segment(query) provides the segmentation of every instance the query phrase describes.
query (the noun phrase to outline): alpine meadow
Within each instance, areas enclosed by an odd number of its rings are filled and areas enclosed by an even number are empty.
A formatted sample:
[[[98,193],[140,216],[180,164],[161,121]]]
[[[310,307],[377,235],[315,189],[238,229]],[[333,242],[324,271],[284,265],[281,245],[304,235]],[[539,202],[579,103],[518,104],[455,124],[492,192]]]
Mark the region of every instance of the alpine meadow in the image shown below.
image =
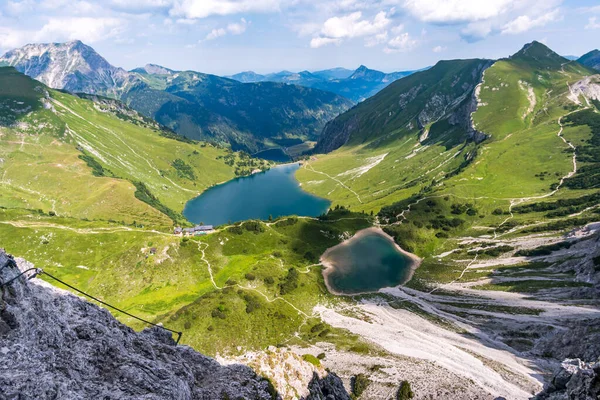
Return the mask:
[[[332,400],[383,399],[481,399],[600,400],[600,51],[591,48],[600,10],[597,5],[562,1],[542,5],[520,0],[505,0],[502,4],[408,0],[360,2],[222,1],[57,2],[14,0],[0,8],[0,167],[0,399],[281,399]]]

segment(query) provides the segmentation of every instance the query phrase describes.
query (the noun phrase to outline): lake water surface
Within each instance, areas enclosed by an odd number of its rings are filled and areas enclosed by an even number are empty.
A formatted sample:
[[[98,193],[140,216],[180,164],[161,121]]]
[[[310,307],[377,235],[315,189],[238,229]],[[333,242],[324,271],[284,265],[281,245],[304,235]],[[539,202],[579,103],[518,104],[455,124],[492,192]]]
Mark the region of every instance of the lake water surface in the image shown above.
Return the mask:
[[[261,151],[257,153],[253,154],[253,157],[259,158],[271,161],[280,162],[282,163],[291,161],[291,157],[287,154],[280,148],[273,149],[269,149]]]
[[[322,263],[326,266],[324,273],[326,283],[330,291],[341,294],[353,294],[376,291],[386,287],[394,287],[406,283],[412,276],[413,271],[418,265],[419,261],[416,257],[402,251],[391,238],[378,228],[369,228],[358,232],[354,237],[326,251],[321,258]]]
[[[210,188],[199,196],[189,201],[184,208],[183,214],[190,222],[217,225],[251,219],[268,219],[270,215],[274,218],[290,215],[307,216],[317,216],[327,211],[330,205],[330,201],[310,194],[302,190],[294,176],[295,171],[299,168],[299,164],[289,164],[273,168],[265,172],[231,180],[223,184]]]

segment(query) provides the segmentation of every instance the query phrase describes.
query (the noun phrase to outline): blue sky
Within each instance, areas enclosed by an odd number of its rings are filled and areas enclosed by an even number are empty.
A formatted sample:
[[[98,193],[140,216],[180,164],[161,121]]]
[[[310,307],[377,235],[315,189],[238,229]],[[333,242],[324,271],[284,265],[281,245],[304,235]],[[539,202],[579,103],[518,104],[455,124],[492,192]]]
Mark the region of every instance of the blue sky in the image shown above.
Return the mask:
[[[421,68],[432,64],[441,59],[484,57],[499,58],[516,52],[524,43],[534,40],[543,42],[562,55],[579,55],[600,46],[600,5],[599,1],[522,0],[193,0],[0,0],[0,52],[32,42],[59,42],[79,39],[92,46],[112,64],[129,69],[151,62],[176,69],[189,69],[218,74],[228,74],[248,70],[264,73],[282,70],[316,70],[340,66],[353,69],[361,64],[388,72]]]

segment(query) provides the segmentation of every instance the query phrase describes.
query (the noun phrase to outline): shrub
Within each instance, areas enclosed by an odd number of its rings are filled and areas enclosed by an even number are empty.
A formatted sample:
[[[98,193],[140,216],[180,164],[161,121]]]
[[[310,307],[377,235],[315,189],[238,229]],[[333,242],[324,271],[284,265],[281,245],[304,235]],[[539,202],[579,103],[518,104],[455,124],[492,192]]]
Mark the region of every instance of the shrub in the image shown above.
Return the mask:
[[[353,394],[355,398],[359,398],[362,394],[367,388],[370,384],[371,382],[367,377],[367,376],[361,373],[351,379],[351,383],[352,393]]]
[[[274,278],[270,276],[266,277],[264,279],[265,284],[270,285],[274,284]]]
[[[256,279],[255,275],[251,273],[246,273],[245,275],[245,279],[252,281]]]
[[[262,223],[258,221],[248,221],[243,224],[243,225],[246,230],[252,232],[256,234],[258,234],[265,231],[265,229]]]
[[[298,271],[293,267],[289,269],[287,274],[283,281],[279,284],[280,290],[280,295],[284,295],[289,293],[298,287],[298,283],[299,275]]]
[[[239,225],[234,225],[236,226],[232,226],[228,228],[227,227],[227,231],[231,233],[241,235],[243,234],[243,230],[242,229]]]
[[[412,390],[408,381],[402,381],[398,390],[396,397],[397,400],[408,400],[413,398],[414,394]]]
[[[195,180],[196,178],[193,170],[191,166],[187,164],[182,160],[178,158],[173,161],[171,165],[177,170],[177,173],[179,177],[184,178],[190,180]]]
[[[317,367],[318,367],[321,365],[320,360],[316,357],[310,354],[305,354],[302,356],[303,360],[304,360]]]

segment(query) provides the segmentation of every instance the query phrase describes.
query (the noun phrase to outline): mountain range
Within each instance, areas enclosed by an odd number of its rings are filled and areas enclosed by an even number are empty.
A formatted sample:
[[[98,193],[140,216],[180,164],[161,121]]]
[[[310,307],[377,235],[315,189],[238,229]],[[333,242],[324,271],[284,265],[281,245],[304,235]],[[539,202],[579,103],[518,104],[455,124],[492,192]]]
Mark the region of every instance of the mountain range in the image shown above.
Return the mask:
[[[246,83],[253,82],[278,82],[298,85],[315,88],[332,92],[347,98],[355,102],[360,102],[372,96],[396,80],[409,75],[416,71],[405,71],[401,72],[385,73],[376,70],[368,69],[366,66],[362,65],[354,71],[342,68],[337,68],[312,72],[307,71],[303,71],[296,73],[288,71],[284,71],[263,75],[257,74],[251,70],[230,76],[230,78]]]
[[[11,66],[53,88],[102,95],[122,100],[146,116],[152,118],[182,135],[192,139],[203,139],[229,144],[234,148],[254,152],[269,146],[272,138],[291,138],[315,139],[327,121],[352,106],[352,102],[346,98],[322,90],[278,83],[267,82],[243,84],[234,80],[192,71],[177,72],[160,66],[150,65],[130,72],[113,66],[91,48],[78,40],[65,43],[31,44],[8,52],[0,58],[0,64]]]
[[[242,363],[269,380],[283,399],[328,397],[324,392],[312,397],[305,391],[314,371],[334,371],[356,399],[407,398],[413,389],[417,398],[562,400],[598,398],[600,251],[600,76],[593,68],[596,51],[576,61],[566,59],[537,41],[502,59],[441,60],[429,69],[400,79],[326,123],[313,153],[293,167],[298,189],[330,201],[332,206],[318,217],[285,216],[225,224],[202,236],[180,237],[173,227],[192,225],[181,216],[187,201],[203,193],[219,193],[210,187],[274,166],[214,141],[257,146],[274,140],[277,127],[301,130],[300,126],[285,125],[304,117],[284,115],[260,107],[275,107],[288,98],[320,90],[278,82],[241,83],[230,79],[150,65],[126,72],[135,82],[121,94],[104,74],[81,75],[92,95],[56,90],[10,67],[0,67],[0,241],[3,248],[44,269],[47,289],[52,275],[129,313],[113,312],[119,321],[139,331],[145,324],[133,315],[182,333],[181,343],[228,364]],[[16,280],[0,299],[0,336],[9,344],[4,354],[26,371],[52,371],[36,380],[18,380],[22,370],[0,369],[0,396],[51,392],[60,381],[60,394],[71,398],[100,388],[162,398],[174,379],[182,379],[176,390],[201,392],[212,387],[224,398],[236,393],[215,378],[241,384],[239,395],[270,386],[247,369],[231,374],[212,362],[212,375],[184,365],[181,374],[160,370],[183,367],[181,362],[209,363],[186,347],[174,347],[167,331],[136,334],[89,304],[43,289],[36,280]],[[405,284],[385,283],[381,289],[342,297],[330,291],[328,273],[338,268],[324,257],[332,249],[348,246],[370,232],[380,234],[390,252],[408,257]],[[192,141],[167,127],[198,129],[195,114],[215,127],[209,141]],[[272,126],[268,137],[228,126],[245,112],[257,113],[243,123],[255,128]],[[0,250],[0,279],[4,283],[19,273]],[[360,261],[390,255],[371,245],[351,256]],[[348,272],[359,283],[375,278],[372,268]],[[48,76],[73,85],[54,68]],[[82,362],[106,369],[81,372]],[[242,180],[249,185],[277,170]],[[78,385],[81,375],[93,378],[91,386]],[[108,342],[114,358],[101,357]],[[60,346],[47,346],[41,336]],[[248,200],[246,207],[262,207]],[[159,377],[169,384],[156,386]]]

